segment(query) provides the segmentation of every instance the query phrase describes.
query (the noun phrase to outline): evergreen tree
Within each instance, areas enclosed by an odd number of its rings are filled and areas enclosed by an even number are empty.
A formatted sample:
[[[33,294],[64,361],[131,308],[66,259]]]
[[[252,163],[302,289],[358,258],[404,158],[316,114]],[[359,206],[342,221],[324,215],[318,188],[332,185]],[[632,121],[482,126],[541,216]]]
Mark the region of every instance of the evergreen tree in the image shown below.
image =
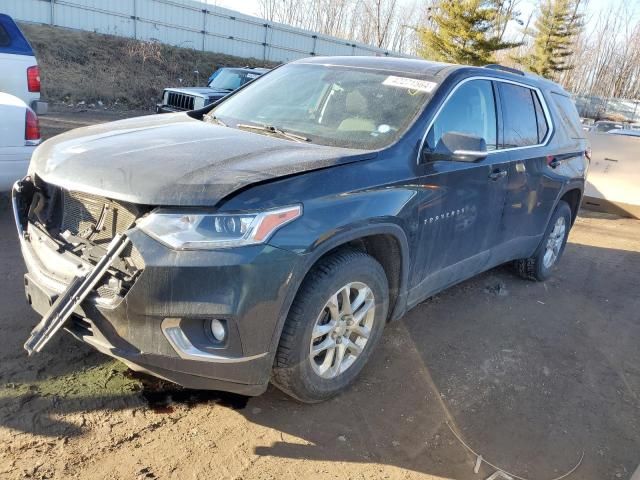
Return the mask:
[[[580,0],[541,0],[539,14],[535,23],[533,36],[534,40],[531,54],[527,57],[520,59],[522,63],[532,71],[547,78],[553,78],[560,72],[573,68],[570,58],[573,53],[572,49],[575,40],[583,28],[583,15],[579,12]]]
[[[473,65],[485,65],[494,62],[494,52],[515,47],[521,44],[503,41],[497,24],[500,19],[499,0],[440,0],[436,5],[430,9],[430,24],[419,32],[421,44],[420,54],[425,58],[445,62]]]

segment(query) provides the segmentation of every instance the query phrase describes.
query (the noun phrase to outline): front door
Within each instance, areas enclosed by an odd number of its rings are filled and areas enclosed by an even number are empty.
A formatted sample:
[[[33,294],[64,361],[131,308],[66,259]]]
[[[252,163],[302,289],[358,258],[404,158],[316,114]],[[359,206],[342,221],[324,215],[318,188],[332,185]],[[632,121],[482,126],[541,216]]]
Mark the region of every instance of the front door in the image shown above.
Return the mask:
[[[510,153],[498,151],[498,119],[493,82],[481,79],[462,81],[449,97],[429,128],[423,148],[427,153],[435,150],[443,134],[455,132],[482,138],[486,142],[487,156],[472,162],[455,161],[454,157],[431,160],[429,155],[421,155],[421,174],[418,180],[421,188],[419,245],[416,257],[416,265],[409,302],[414,304],[444,288],[482,271],[487,267],[490,257],[490,250],[496,241],[503,211]]]

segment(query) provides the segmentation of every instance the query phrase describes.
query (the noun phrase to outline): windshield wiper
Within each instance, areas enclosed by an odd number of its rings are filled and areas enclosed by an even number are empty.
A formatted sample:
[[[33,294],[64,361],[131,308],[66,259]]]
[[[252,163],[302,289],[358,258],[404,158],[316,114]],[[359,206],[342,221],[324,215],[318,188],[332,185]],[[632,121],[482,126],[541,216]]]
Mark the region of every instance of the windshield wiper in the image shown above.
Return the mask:
[[[237,128],[242,129],[249,129],[258,130],[279,135],[283,137],[300,143],[304,142],[308,142],[310,139],[306,137],[288,132],[282,129],[275,126],[269,125],[259,125],[243,124],[241,123],[236,125]]]

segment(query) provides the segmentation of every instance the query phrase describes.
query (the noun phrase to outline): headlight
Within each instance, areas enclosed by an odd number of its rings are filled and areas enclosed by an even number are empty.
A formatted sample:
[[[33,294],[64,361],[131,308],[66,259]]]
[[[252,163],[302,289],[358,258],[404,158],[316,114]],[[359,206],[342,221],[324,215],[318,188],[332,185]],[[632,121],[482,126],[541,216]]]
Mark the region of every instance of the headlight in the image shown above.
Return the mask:
[[[203,108],[205,105],[205,98],[201,97],[195,97],[194,102],[194,110],[197,110]]]
[[[266,211],[242,214],[211,214],[154,212],[139,222],[139,228],[153,238],[174,249],[180,250],[231,247],[263,243],[278,229],[302,215],[302,208],[299,204],[289,207]]]

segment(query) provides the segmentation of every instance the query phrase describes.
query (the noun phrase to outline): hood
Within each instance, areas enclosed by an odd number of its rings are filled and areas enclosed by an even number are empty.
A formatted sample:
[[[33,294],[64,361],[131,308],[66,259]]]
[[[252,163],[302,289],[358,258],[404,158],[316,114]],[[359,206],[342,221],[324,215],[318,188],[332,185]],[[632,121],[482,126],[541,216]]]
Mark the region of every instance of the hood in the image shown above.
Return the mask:
[[[232,92],[228,90],[216,89],[208,87],[190,87],[186,88],[168,88],[164,90],[174,92],[190,95],[198,96],[207,98],[212,97],[218,97],[220,98]]]
[[[347,163],[374,157],[377,153],[296,142],[202,122],[183,113],[141,117],[86,127],[67,132],[45,142],[34,151],[29,171],[47,182],[71,190],[75,190],[139,204],[174,206],[212,206],[234,191],[252,184],[316,169]]]

